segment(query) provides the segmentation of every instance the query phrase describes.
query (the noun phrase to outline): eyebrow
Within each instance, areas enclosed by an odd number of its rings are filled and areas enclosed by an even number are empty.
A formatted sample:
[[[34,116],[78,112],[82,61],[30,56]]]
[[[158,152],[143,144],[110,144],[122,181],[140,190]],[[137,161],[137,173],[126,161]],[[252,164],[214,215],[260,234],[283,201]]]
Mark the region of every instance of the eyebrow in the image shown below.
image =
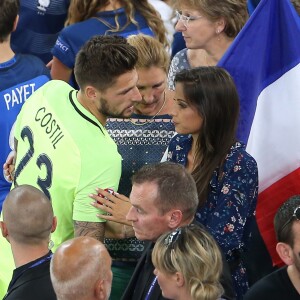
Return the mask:
[[[157,83],[152,85],[152,86],[156,86],[160,85],[164,83],[164,79],[163,81]]]
[[[133,207],[142,211],[143,211],[145,210],[138,205],[135,205],[131,204]]]
[[[132,86],[123,90],[121,90],[121,91],[116,94],[119,95],[120,95],[128,93],[128,92],[136,87],[136,85]]]
[[[151,85],[151,87],[162,85],[164,82],[164,80],[162,81]],[[142,84],[137,84],[137,87],[141,88],[142,87],[146,87],[150,85]]]
[[[188,101],[180,98],[174,98],[176,97],[172,98],[176,101],[181,101],[187,103],[188,103]]]

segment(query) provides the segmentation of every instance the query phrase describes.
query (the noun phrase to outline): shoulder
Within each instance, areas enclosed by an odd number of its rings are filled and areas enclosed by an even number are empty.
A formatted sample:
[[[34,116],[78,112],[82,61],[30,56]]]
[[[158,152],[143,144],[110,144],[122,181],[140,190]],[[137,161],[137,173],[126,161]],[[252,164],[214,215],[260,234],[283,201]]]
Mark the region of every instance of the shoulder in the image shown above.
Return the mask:
[[[186,69],[190,69],[190,68],[187,56],[187,50],[186,48],[176,53],[171,62],[169,70],[168,79],[168,86],[170,90],[175,90],[175,86],[174,81],[175,75],[180,71]]]
[[[64,81],[60,80],[51,80],[45,84],[41,89],[43,89],[45,93],[46,92],[50,92],[51,94],[55,94],[56,89],[57,90],[64,91],[68,91],[75,90],[69,84]]]
[[[90,21],[90,19],[89,19],[81,22],[80,22],[69,25],[63,28],[59,35],[60,38],[67,38],[72,37],[77,34],[84,30],[87,26],[88,23],[91,23],[86,21]]]
[[[45,66],[45,64],[41,59],[36,56],[28,54],[16,54],[17,63],[23,67],[28,67],[28,69],[26,69],[26,72],[32,73],[38,75],[47,75],[50,79],[50,73],[49,69]]]
[[[173,63],[179,62],[187,60],[187,50],[189,49],[185,48],[181,50],[175,54],[172,60],[172,64]]]
[[[55,105],[61,105],[63,104],[56,100],[61,97],[63,95],[68,95],[73,89],[69,84],[63,81],[59,80],[51,80],[47,82],[36,91],[31,97],[31,98],[35,98],[33,106],[34,104],[35,106],[37,100],[41,103],[50,103],[50,102],[54,104]],[[28,101],[29,104],[33,101]]]
[[[11,297],[8,297],[8,299],[28,299],[33,300],[40,299],[49,300],[56,299],[55,293],[52,286],[50,275],[50,262],[46,262],[36,267],[32,268],[22,275],[21,279],[23,283],[19,283],[19,286],[11,293]]]
[[[257,164],[255,159],[246,151],[246,147],[244,143],[237,141],[230,149],[225,159],[226,160],[226,164],[236,164],[245,166],[249,168],[253,168],[257,169]]]
[[[35,65],[41,65],[45,66],[44,62],[39,58],[36,56],[29,54],[16,54],[16,57],[22,61],[24,61],[33,62],[37,64]]]
[[[246,294],[244,298],[246,300],[251,300],[274,299],[291,299],[288,297],[290,286],[286,284],[286,280],[289,280],[287,272],[287,266],[275,271],[256,282],[249,290]],[[284,298],[281,297],[284,295]]]
[[[81,40],[87,36],[88,36],[90,32],[92,32],[97,29],[98,33],[98,34],[102,34],[107,30],[107,26],[102,23],[98,21],[96,17],[92,17],[88,19],[81,22],[76,23],[69,25],[64,28],[63,29],[59,35],[60,38],[63,39],[77,40]]]
[[[176,134],[171,140],[170,142],[169,149],[172,147],[173,148],[177,148],[176,150],[180,147],[185,146],[185,145],[190,143],[191,141],[191,136],[189,135]]]

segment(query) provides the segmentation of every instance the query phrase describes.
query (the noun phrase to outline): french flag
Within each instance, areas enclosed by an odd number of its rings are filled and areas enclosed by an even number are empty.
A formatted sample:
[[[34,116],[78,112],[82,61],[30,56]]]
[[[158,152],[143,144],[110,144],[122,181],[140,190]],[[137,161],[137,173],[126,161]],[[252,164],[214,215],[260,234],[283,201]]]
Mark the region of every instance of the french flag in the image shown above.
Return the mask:
[[[281,261],[275,250],[276,241],[273,226],[273,218],[280,205],[291,196],[300,193],[300,26],[299,17],[289,0],[262,0],[244,27],[221,60],[218,65],[227,69],[234,79],[240,96],[240,120],[238,130],[238,138],[247,143],[247,151],[257,160],[259,173],[259,195],[257,207],[257,221],[260,231],[275,265],[281,265]]]

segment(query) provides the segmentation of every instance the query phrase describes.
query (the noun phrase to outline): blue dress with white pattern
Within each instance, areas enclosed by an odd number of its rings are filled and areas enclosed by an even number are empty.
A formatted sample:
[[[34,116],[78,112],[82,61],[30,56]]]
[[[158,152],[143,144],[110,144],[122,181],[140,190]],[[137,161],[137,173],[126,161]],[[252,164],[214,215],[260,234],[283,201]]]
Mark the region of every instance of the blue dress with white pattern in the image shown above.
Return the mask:
[[[255,217],[255,210],[257,201],[258,189],[258,173],[256,161],[245,151],[245,145],[240,142],[236,142],[231,148],[225,159],[224,164],[219,168],[214,171],[210,183],[210,190],[205,204],[198,209],[195,217],[198,222],[204,224],[217,241],[225,254],[228,262],[233,262],[237,260],[243,250],[246,249],[251,232],[250,227]],[[188,153],[192,145],[192,137],[189,135],[178,135],[171,140],[168,151],[168,160],[179,163],[186,166]],[[237,299],[242,299],[242,295],[248,290],[248,284],[246,271],[241,261],[232,273],[233,281],[237,295]]]

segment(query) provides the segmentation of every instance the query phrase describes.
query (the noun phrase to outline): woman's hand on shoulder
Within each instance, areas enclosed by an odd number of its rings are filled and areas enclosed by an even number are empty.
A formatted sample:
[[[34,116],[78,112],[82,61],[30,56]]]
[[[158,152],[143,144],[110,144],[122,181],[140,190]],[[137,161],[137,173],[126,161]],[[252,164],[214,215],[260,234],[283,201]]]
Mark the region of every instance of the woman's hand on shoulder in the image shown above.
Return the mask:
[[[131,204],[128,197],[118,193],[111,194],[109,192],[99,188],[96,189],[97,194],[91,194],[88,196],[94,200],[91,205],[97,208],[102,211],[96,216],[103,219],[131,226],[131,222],[127,221],[126,216],[129,211],[131,207]]]

